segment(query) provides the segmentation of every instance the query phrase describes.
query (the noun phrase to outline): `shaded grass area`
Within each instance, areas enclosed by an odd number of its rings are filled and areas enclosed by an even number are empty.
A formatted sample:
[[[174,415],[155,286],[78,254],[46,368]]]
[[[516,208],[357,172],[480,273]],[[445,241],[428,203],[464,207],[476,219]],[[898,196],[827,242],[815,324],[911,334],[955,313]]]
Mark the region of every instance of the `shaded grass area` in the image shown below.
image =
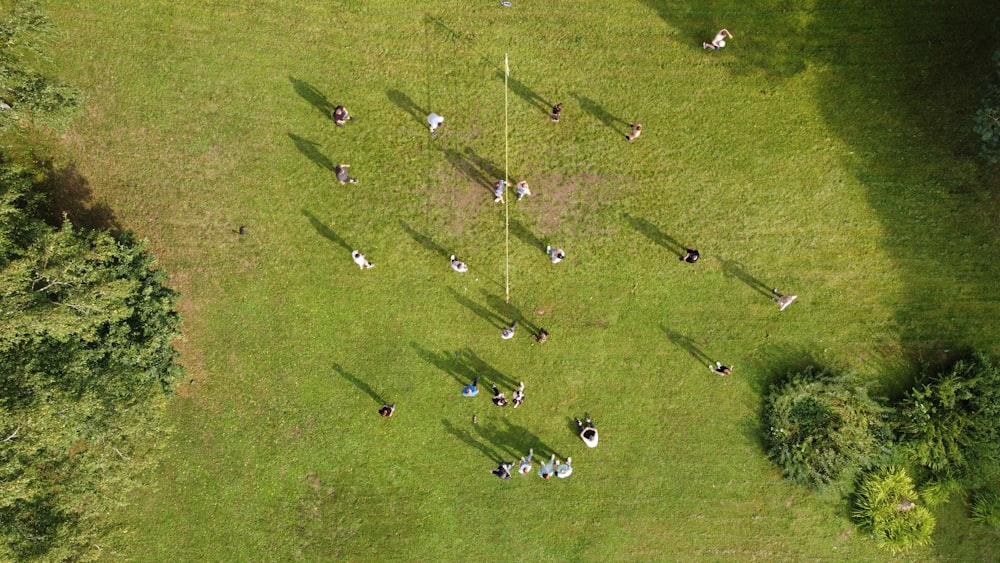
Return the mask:
[[[855,533],[846,508],[784,482],[760,451],[758,420],[760,396],[776,373],[807,360],[880,378],[889,390],[904,385],[916,361],[938,361],[960,344],[997,351],[994,206],[993,179],[975,163],[968,120],[979,94],[969,81],[988,59],[970,40],[988,24],[970,1],[945,10],[932,3],[811,3],[796,9],[781,3],[572,3],[511,9],[454,1],[425,6],[380,1],[306,5],[112,1],[86,7],[54,1],[50,9],[66,31],[57,59],[68,80],[88,91],[87,113],[62,140],[74,182],[121,225],[147,235],[184,295],[186,361],[194,374],[173,409],[177,431],[157,479],[115,518],[121,524],[105,550],[146,560],[432,557],[447,560],[523,555],[553,559],[691,558],[872,560],[881,554]],[[511,205],[511,304],[504,303],[502,210],[485,189],[503,172],[503,53],[511,55],[510,177],[528,179],[535,195]],[[574,458],[574,477],[546,483],[534,476],[503,483],[488,474],[499,459],[523,456],[528,448]],[[949,508],[934,545],[914,558],[989,559],[993,538],[972,528],[954,535],[962,516]],[[501,410],[488,403],[490,381],[509,390],[523,379],[529,397],[522,408]],[[536,345],[525,333],[501,342],[499,328],[513,319],[552,331],[551,341]],[[571,417],[592,413],[603,437],[596,451],[582,448]],[[699,47],[721,26],[736,36],[723,51],[708,53]],[[767,293],[773,286],[801,297],[780,315]],[[361,184],[341,187],[330,169],[346,161]],[[432,110],[447,117],[438,139],[429,138],[424,118]],[[327,113],[342,102],[357,119],[336,129]],[[478,399],[462,399],[458,392],[476,373],[484,376]],[[721,380],[706,369],[712,359],[736,365],[735,375]],[[567,249],[568,260],[553,266],[543,252],[548,243]],[[644,124],[643,138],[629,145],[621,137],[633,119]],[[398,402],[397,415],[384,421],[374,413],[380,401]],[[349,259],[355,248],[378,265],[362,273]],[[687,244],[703,251],[694,267],[676,259]],[[471,267],[464,276],[447,268],[453,252]],[[559,124],[546,117],[554,102],[566,104]]]

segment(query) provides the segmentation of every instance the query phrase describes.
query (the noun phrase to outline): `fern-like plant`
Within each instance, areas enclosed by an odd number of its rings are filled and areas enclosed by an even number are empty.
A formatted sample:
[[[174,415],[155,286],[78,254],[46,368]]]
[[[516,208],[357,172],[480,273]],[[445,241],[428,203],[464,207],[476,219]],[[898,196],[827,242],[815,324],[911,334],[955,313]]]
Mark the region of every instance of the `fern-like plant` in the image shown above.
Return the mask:
[[[1000,496],[993,492],[989,491],[985,491],[974,495],[972,502],[972,514],[971,516],[973,520],[987,525],[995,529],[1000,530]]]
[[[935,518],[928,509],[923,506],[911,479],[904,469],[890,467],[877,470],[865,476],[857,492],[854,514],[861,528],[869,532],[880,547],[896,554],[906,551],[912,548],[929,544],[935,525]]]

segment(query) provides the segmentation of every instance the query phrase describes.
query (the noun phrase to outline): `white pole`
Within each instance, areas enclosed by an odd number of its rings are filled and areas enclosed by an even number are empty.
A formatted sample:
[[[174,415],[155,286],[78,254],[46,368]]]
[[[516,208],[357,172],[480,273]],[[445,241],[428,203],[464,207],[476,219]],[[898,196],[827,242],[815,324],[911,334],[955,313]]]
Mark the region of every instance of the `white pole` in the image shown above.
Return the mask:
[[[505,290],[506,302],[510,304],[509,260],[509,195],[511,193],[508,181],[509,154],[508,131],[508,88],[509,66],[508,57],[505,52],[505,172],[504,183],[508,193],[508,197],[504,197],[505,217]]]

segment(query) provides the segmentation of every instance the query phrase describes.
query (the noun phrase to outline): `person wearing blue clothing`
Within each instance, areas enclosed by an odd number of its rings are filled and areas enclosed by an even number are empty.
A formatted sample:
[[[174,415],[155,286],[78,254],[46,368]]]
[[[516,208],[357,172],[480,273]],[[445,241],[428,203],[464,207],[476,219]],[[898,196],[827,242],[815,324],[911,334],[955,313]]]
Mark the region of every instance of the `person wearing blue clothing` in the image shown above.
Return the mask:
[[[478,389],[477,385],[480,378],[476,377],[471,383],[462,388],[462,395],[466,397],[475,397],[478,393]]]
[[[518,472],[521,474],[526,474],[531,471],[532,466],[533,448],[529,448],[529,454],[527,458],[523,457],[520,460],[518,467]]]
[[[495,197],[494,202],[503,202],[503,196],[505,188],[506,181],[500,178],[494,185],[494,193]]]
[[[571,464],[572,459],[570,456],[565,462],[560,464],[557,460],[556,476],[560,478],[565,478],[569,477],[572,473],[572,469]]]
[[[552,454],[550,460],[544,465],[539,469],[538,475],[542,478],[546,480],[550,479],[555,473],[555,454]]]

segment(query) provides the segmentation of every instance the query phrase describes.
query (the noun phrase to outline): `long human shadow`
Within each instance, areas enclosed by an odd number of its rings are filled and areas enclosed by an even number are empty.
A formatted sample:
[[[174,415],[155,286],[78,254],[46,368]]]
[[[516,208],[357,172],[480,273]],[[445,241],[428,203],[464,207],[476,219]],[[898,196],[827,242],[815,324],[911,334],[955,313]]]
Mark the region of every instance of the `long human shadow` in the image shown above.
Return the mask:
[[[396,89],[390,89],[385,92],[389,100],[402,110],[407,113],[420,125],[426,125],[426,118],[430,112],[428,109],[421,107],[406,94]]]
[[[692,339],[677,332],[661,324],[659,328],[667,335],[668,339],[678,347],[687,352],[693,358],[703,366],[714,363],[715,360],[702,350]]]
[[[500,179],[504,177],[504,172],[490,161],[486,158],[481,156],[477,153],[470,146],[466,146],[464,151],[466,160],[477,168],[483,176],[493,179]],[[488,183],[489,187],[493,185],[493,180]]]
[[[630,123],[623,119],[612,114],[599,104],[593,100],[576,92],[571,92],[571,96],[576,99],[581,107],[584,111],[600,121],[603,125],[622,135],[624,135],[630,132]]]
[[[454,149],[448,148],[443,151],[446,160],[460,173],[472,182],[481,186],[492,194],[494,179],[490,179],[486,175],[473,160],[462,153]]]
[[[302,154],[308,158],[318,166],[324,169],[332,171],[336,168],[332,161],[319,150],[319,143],[299,136],[288,131],[288,136],[294,143],[296,147]]]
[[[458,383],[463,386],[471,383],[477,374],[467,369],[463,363],[459,358],[460,352],[451,352],[447,351],[435,352],[424,348],[415,342],[409,342],[412,349],[425,361],[451,376]]]
[[[310,212],[308,210],[302,209],[302,214],[308,219],[310,223],[319,234],[330,241],[335,243],[348,251],[352,251],[354,249],[345,240],[338,235],[324,223],[317,218]]]
[[[289,75],[289,80],[297,94],[308,102],[317,110],[329,119],[332,119],[332,113],[335,107],[326,97],[325,95],[309,83]]]
[[[525,84],[512,76],[506,77],[509,88],[518,96],[545,115],[549,115],[554,104],[551,103]],[[503,81],[505,77],[505,72],[498,72],[499,79]]]
[[[460,350],[455,354],[459,361],[460,369],[463,373],[475,376],[481,376],[485,382],[489,382],[496,383],[505,388],[512,389],[518,385],[518,381],[500,371],[482,359],[474,351],[467,347]]]
[[[511,233],[517,238],[527,245],[537,249],[544,253],[546,250],[546,245],[544,241],[536,236],[518,219],[511,219],[509,225]]]
[[[43,199],[40,209],[42,218],[49,224],[57,227],[61,225],[64,218],[68,218],[71,224],[78,228],[107,229],[113,232],[123,231],[113,211],[106,203],[94,200],[93,191],[88,181],[79,171],[74,163],[70,163],[60,168],[50,159],[43,163],[45,173],[44,180],[38,184],[39,190],[47,196]]]
[[[446,259],[452,255],[447,250],[428,236],[421,233],[412,228],[409,224],[404,221],[400,220],[400,226],[405,232],[419,244],[426,249]]]
[[[521,309],[503,299],[498,295],[492,294],[484,289],[480,291],[484,296],[489,307],[502,317],[517,321],[519,328],[527,328],[533,335],[538,333],[539,327],[523,314]]]
[[[487,67],[502,73],[504,69],[500,65],[498,61],[493,61],[476,48],[476,44],[468,39],[464,35],[453,28],[437,17],[425,14],[425,23],[430,23],[443,34],[445,38],[451,42],[458,42],[462,43],[462,51],[475,53],[480,63]]]
[[[543,463],[554,453],[558,459],[565,459],[550,446],[533,433],[521,426],[513,424],[509,420],[503,419],[502,424],[475,424],[474,429],[479,436],[503,454],[509,455],[511,459],[516,460],[523,456],[527,456],[529,449],[534,449],[534,459]]]
[[[677,240],[663,232],[656,226],[645,219],[633,216],[627,213],[623,213],[623,218],[637,231],[645,236],[653,242],[661,246],[670,252],[682,257],[686,251],[686,247],[680,244]]]
[[[774,298],[775,294],[772,290],[775,286],[770,286],[766,284],[746,271],[742,264],[734,260],[719,257],[718,259],[722,266],[723,272],[726,277],[733,278],[743,283],[753,290],[770,299]]]
[[[386,402],[371,386],[346,370],[338,364],[333,364],[333,369],[342,377],[370,396],[377,404],[381,405]]]
[[[510,325],[511,320],[504,318],[485,307],[476,303],[467,297],[459,293],[454,289],[449,287],[448,291],[456,301],[499,330]]]
[[[450,434],[471,447],[480,451],[493,462],[499,463],[502,460],[501,453],[492,449],[485,443],[475,438],[469,431],[457,428],[447,419],[441,419],[446,433]]]

